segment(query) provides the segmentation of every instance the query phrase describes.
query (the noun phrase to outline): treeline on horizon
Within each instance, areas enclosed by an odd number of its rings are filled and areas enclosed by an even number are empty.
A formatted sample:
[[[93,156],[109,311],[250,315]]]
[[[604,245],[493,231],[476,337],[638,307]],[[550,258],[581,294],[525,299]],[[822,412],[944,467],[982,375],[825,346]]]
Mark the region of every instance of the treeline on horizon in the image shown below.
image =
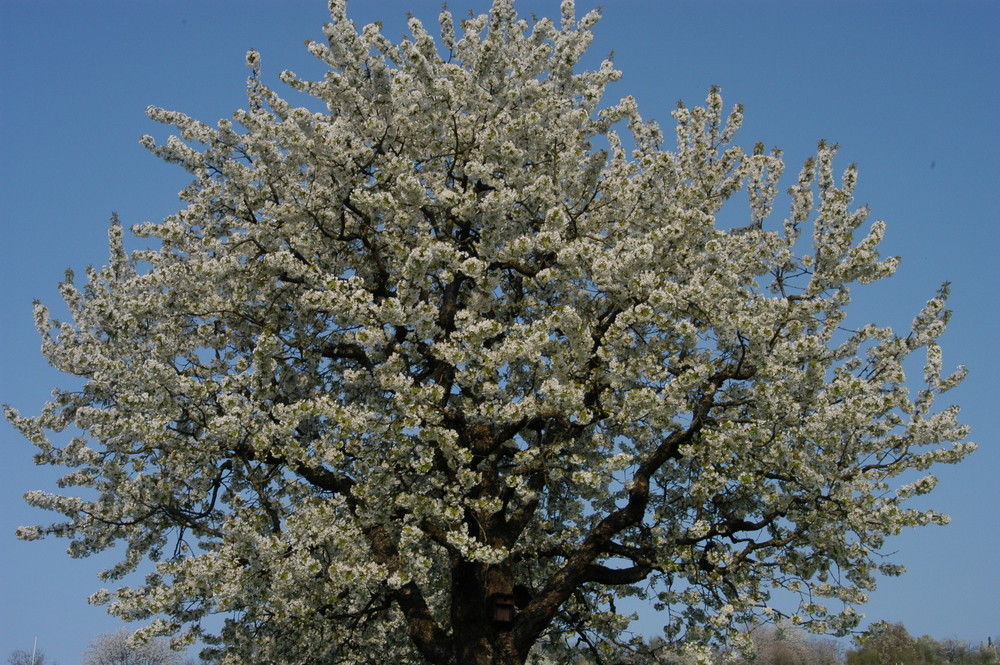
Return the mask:
[[[964,639],[936,639],[929,635],[913,637],[902,623],[877,622],[855,640],[855,647],[845,648],[844,643],[832,638],[810,634],[804,628],[785,622],[759,625],[749,632],[756,651],[752,656],[735,657],[729,650],[716,650],[714,661],[715,665],[731,664],[744,665],[1000,665],[1000,650],[997,638],[989,637],[980,642]],[[660,655],[663,662],[675,665],[695,665],[696,659],[689,657]],[[575,665],[594,663],[589,657],[579,660]],[[654,649],[667,646],[654,640],[651,645]]]
[[[750,632],[756,652],[751,656],[738,656],[727,650],[715,650],[714,665],[1000,665],[1000,638],[988,637],[985,642],[956,639],[938,640],[929,635],[913,638],[902,623],[878,622],[856,639],[855,648],[845,649],[843,643],[832,638],[810,634],[802,627],[783,622],[759,625]],[[117,633],[98,636],[84,655],[84,665],[181,665],[183,655],[169,650],[164,642],[157,641],[144,647],[138,647],[127,642],[127,629]],[[696,657],[672,653],[664,641],[654,638],[649,644],[649,655],[664,665],[696,665]],[[8,655],[7,665],[59,665],[40,650],[15,650]],[[581,642],[578,655],[569,661],[558,661],[562,665],[602,665],[607,662],[598,654],[590,653]],[[182,665],[211,665],[211,661],[189,658]]]
[[[846,665],[881,665],[889,663],[899,663],[903,665],[991,665],[1000,662],[1000,650],[995,639],[989,636],[985,642],[974,643],[968,640],[953,639],[937,640],[928,635],[912,637],[902,623],[891,623],[881,622],[868,631],[857,647],[846,652]]]

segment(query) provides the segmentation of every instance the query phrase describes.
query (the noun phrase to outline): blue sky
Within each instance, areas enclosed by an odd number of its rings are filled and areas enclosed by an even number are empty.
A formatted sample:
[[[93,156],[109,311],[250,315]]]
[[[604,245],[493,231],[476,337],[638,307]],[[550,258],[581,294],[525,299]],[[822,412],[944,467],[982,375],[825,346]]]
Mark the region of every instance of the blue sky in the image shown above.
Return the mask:
[[[1000,86],[1000,3],[936,0],[842,1],[607,0],[591,54],[593,62],[612,51],[624,76],[609,96],[635,95],[644,117],[660,119],[669,131],[669,113],[678,99],[700,103],[711,84],[721,85],[727,105],[744,103],[747,115],[738,142],[749,148],[756,140],[784,149],[791,177],[821,138],[841,144],[840,166],[856,161],[861,171],[856,200],[889,224],[884,253],[904,256],[896,278],[859,292],[856,317],[906,329],[914,314],[944,280],[952,281],[954,318],[943,341],[946,365],[968,364],[971,376],[953,395],[982,448],[963,465],[939,469],[940,487],[919,503],[952,514],[951,526],[908,531],[888,544],[909,573],[883,582],[865,610],[871,620],[903,621],[912,633],[977,640],[1000,636],[1000,517],[998,394],[998,246],[1000,242]],[[273,83],[283,68],[307,75],[322,71],[303,48],[303,40],[321,38],[320,25],[328,19],[324,0],[235,0],[142,2],[134,0],[0,0],[0,224],[3,232],[0,247],[0,400],[35,414],[55,385],[72,385],[44,363],[31,321],[32,299],[58,304],[56,285],[66,268],[105,263],[107,219],[116,210],[126,223],[161,219],[178,208],[176,193],[187,181],[185,173],[148,155],[136,142],[141,134],[165,135],[143,112],[148,104],[179,110],[211,124],[244,105],[245,51],[253,47],[262,53],[265,78]],[[110,560],[70,560],[63,541],[19,542],[12,537],[16,526],[50,519],[24,505],[20,497],[29,489],[54,489],[55,472],[32,466],[30,445],[4,423],[0,430],[0,659],[16,648],[31,649],[32,639],[63,665],[75,665],[89,638],[120,625],[84,599],[101,585],[95,572]],[[434,25],[440,0],[352,0],[348,9],[359,24],[381,19],[390,37],[403,34],[407,9]],[[558,16],[558,0],[519,0],[520,13]],[[456,15],[488,7],[486,0],[451,0]],[[581,11],[599,3],[580,0]],[[655,616],[642,625],[653,631]]]

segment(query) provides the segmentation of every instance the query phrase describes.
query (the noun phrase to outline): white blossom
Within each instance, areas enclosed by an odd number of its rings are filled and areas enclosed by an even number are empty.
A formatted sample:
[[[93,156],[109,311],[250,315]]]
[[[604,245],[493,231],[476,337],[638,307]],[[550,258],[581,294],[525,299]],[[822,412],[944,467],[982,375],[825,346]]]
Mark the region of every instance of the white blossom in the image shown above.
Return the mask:
[[[82,390],[59,391],[38,417],[6,416],[37,448],[38,463],[69,467],[62,493],[29,492],[26,501],[65,516],[53,525],[20,528],[19,537],[66,536],[76,557],[126,544],[122,561],[103,575],[112,587],[91,597],[124,619],[150,622],[144,634],[203,641],[227,662],[521,663],[549,658],[580,625],[611,654],[635,648],[621,637],[631,618],[616,611],[615,600],[630,596],[655,598],[670,639],[702,644],[758,617],[789,614],[768,600],[777,588],[805,598],[789,620],[842,634],[853,627],[878,571],[900,572],[882,558],[884,539],[907,526],[947,522],[937,511],[904,508],[904,499],[930,491],[937,480],[906,473],[960,460],[974,449],[955,408],[934,405],[966,372],[946,373],[939,340],[948,320],[946,285],[901,333],[873,324],[842,332],[852,288],[892,276],[898,260],[878,253],[887,226],[852,203],[857,169],[835,175],[836,146],[821,144],[791,187],[788,216],[775,222],[782,153],[734,144],[743,113],[711,89],[705,105],[675,109],[676,146],[667,150],[659,126],[643,120],[632,97],[602,107],[604,88],[621,77],[608,60],[595,71],[577,71],[599,14],[577,18],[573,1],[562,1],[560,21],[518,19],[511,0],[495,0],[490,13],[455,24],[449,12],[441,14],[442,49],[416,18],[401,44],[348,20],[343,0],[331,0],[325,41],[308,46],[330,69],[322,81],[280,78],[325,105],[325,114],[293,107],[263,82],[261,55],[249,52],[248,107],[213,127],[152,106],[147,115],[178,133],[164,144],[143,136],[142,145],[192,174],[181,211],[160,222],[131,227],[152,248],[126,253],[120,222],[111,224],[109,265],[60,285],[71,319],[57,322],[41,304],[34,311],[46,358],[57,368],[86,381]],[[750,195],[745,225],[720,226],[720,210],[744,186]],[[495,594],[511,594],[518,604],[510,629],[499,630],[492,617]],[[914,352],[925,358],[922,388],[911,393],[903,366]],[[131,588],[118,582],[147,558],[156,571]],[[63,447],[48,437],[69,427],[83,434]]]

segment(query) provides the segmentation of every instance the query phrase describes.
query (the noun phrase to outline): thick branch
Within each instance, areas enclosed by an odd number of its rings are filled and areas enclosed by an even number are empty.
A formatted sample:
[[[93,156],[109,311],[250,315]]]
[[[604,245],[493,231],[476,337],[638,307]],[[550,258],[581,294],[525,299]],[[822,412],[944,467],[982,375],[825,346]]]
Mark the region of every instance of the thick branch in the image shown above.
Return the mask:
[[[627,568],[617,569],[595,564],[591,564],[585,568],[581,580],[583,582],[591,582],[608,585],[620,585],[635,584],[646,578],[655,568],[650,565],[635,565]]]
[[[639,523],[645,513],[649,497],[649,481],[653,473],[669,459],[676,456],[680,446],[691,440],[701,426],[701,419],[695,418],[689,428],[676,431],[666,438],[638,469],[635,474],[626,505],[608,515],[598,523],[580,546],[568,558],[562,568],[553,575],[543,589],[518,617],[515,639],[517,644],[530,645],[545,628],[560,607],[586,578],[588,573],[597,574],[593,563],[603,552],[614,536],[627,527]]]

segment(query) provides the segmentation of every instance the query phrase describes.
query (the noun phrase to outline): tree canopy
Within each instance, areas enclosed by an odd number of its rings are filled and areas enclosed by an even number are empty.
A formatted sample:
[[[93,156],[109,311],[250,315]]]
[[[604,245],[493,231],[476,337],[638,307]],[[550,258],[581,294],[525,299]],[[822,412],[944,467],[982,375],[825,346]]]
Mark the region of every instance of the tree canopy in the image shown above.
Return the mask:
[[[8,665],[58,665],[58,663],[48,659],[45,653],[36,647],[31,650],[16,649],[9,654],[7,661]]]
[[[180,653],[172,650],[165,640],[149,640],[138,643],[134,642],[130,633],[126,628],[116,632],[99,635],[92,640],[83,656],[83,665],[182,665],[182,659]]]
[[[413,17],[408,38],[393,44],[373,24],[357,29],[340,0],[331,0],[325,42],[307,46],[330,69],[322,80],[280,79],[315,102],[296,108],[262,81],[259,54],[249,52],[248,107],[211,127],[177,112],[150,107],[150,118],[173,126],[180,137],[142,144],[193,175],[177,214],[131,228],[150,248],[126,251],[122,224],[111,221],[109,265],[89,271],[81,288],[70,274],[61,288],[71,319],[60,322],[36,305],[45,356],[55,367],[82,380],[81,388],[59,391],[38,417],[7,416],[38,447],[37,462],[73,468],[61,484],[80,495],[30,492],[28,502],[64,514],[62,523],[20,529],[20,537],[66,536],[75,557],[126,544],[123,560],[104,574],[115,583],[150,558],[156,569],[140,584],[98,592],[92,599],[126,620],[149,620],[147,632],[215,646],[226,662],[516,664],[585,645],[605,659],[642,646],[631,642],[620,600],[631,595],[650,602],[671,641],[703,642],[745,622],[786,614],[815,630],[842,633],[853,627],[877,572],[901,572],[882,557],[883,540],[905,526],[946,522],[939,512],[906,508],[904,500],[933,488],[930,465],[958,461],[973,449],[954,407],[935,408],[935,398],[961,381],[964,370],[944,375],[938,338],[945,330],[947,286],[931,298],[904,334],[873,324],[844,329],[852,288],[891,276],[898,262],[877,252],[886,227],[852,202],[857,169],[834,173],[835,146],[822,144],[780,198],[781,152],[734,144],[743,109],[726,111],[716,88],[702,107],[677,106],[674,146],[655,123],[643,120],[632,97],[602,105],[605,88],[621,75],[607,59],[594,71],[578,71],[599,14],[576,17],[572,0],[563,0],[561,21],[518,19],[511,0],[495,0],[489,13],[455,24],[448,10],[441,13],[439,42]],[[903,366],[912,353],[925,357],[922,390],[908,390]],[[798,594],[800,605],[789,609],[771,599],[778,589]],[[790,208],[775,224],[775,203]]]

